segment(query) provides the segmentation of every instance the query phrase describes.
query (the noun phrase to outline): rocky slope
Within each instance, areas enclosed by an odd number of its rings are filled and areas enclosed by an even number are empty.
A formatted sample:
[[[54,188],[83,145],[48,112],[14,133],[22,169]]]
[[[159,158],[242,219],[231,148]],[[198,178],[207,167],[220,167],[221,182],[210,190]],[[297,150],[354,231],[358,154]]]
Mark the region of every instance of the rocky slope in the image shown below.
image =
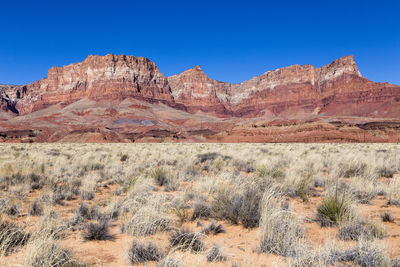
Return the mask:
[[[122,99],[130,97],[152,101],[173,101],[167,79],[162,75],[156,65],[148,59],[141,57],[110,55],[103,56],[90,56],[81,63],[72,64],[64,67],[53,67],[48,72],[48,77],[34,83],[18,87],[15,92],[13,100],[17,102],[16,107],[20,115],[27,114],[58,103],[69,104],[85,97],[93,99]]]
[[[108,55],[104,56],[90,56],[82,62],[62,67],[50,68],[48,77],[36,82],[22,86],[0,85],[0,140],[7,141],[150,141],[273,141],[396,141],[400,136],[398,120],[400,116],[400,87],[386,83],[374,83],[362,77],[352,56],[346,56],[320,68],[309,65],[296,65],[270,71],[239,84],[220,82],[210,78],[197,66],[180,74],[166,78],[152,61],[143,57]],[[377,123],[380,127],[370,128],[360,127],[365,124]]]
[[[346,56],[320,68],[316,68],[310,65],[296,65],[268,72],[239,84],[222,83],[208,78],[198,67],[168,78],[175,100],[184,104],[190,109],[208,111],[213,110],[221,114],[239,117],[253,117],[268,114],[273,118],[280,115],[289,116],[294,116],[302,114],[317,114],[388,117],[399,117],[400,113],[396,110],[383,108],[381,104],[388,104],[392,102],[398,103],[400,95],[399,87],[387,84],[374,83],[362,77],[352,56]]]

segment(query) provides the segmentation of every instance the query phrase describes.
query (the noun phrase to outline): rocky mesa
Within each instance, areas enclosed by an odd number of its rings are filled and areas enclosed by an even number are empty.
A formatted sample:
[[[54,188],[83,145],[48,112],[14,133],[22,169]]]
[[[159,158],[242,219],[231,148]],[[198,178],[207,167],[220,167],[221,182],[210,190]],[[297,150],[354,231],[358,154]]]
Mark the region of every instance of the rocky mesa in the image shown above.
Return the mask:
[[[165,77],[151,60],[141,57],[109,54],[105,56],[90,56],[82,62],[49,69],[47,78],[25,85],[0,85],[0,137],[2,141],[41,141],[45,142],[62,141],[185,141],[208,142],[239,141],[243,142],[306,141],[396,141],[399,136],[398,120],[400,116],[400,86],[383,83],[376,83],[362,77],[352,56],[345,56],[319,68],[309,65],[295,65],[270,71],[238,84],[217,81],[207,76],[199,66],[170,77]],[[366,123],[378,123],[378,128],[359,127]],[[350,128],[354,133],[337,134]],[[313,127],[302,127],[311,123]],[[297,132],[293,126],[301,129]]]

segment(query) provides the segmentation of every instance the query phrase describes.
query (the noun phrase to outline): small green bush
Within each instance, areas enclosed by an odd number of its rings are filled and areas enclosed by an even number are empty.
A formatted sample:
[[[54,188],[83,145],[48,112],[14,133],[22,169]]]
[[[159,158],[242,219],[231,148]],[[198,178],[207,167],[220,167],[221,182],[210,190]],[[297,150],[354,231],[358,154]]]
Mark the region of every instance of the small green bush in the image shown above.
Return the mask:
[[[151,176],[154,180],[159,186],[163,186],[167,184],[168,183],[167,174],[166,176],[166,171],[160,168],[156,168],[151,172]]]
[[[321,204],[317,207],[317,218],[320,222],[322,226],[331,226],[343,221],[349,217],[350,213],[350,204],[348,200],[344,194],[340,200],[337,196],[328,196],[323,199]]]

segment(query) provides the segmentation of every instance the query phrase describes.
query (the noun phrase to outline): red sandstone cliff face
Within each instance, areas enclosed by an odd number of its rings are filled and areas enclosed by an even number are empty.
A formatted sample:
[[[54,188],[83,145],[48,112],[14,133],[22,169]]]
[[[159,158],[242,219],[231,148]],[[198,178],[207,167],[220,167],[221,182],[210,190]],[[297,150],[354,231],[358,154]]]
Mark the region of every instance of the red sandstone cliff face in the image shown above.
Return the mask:
[[[184,72],[168,78],[176,101],[185,104],[190,110],[210,110],[239,117],[252,117],[267,114],[271,116],[305,114],[354,115],[361,116],[394,117],[400,116],[398,109],[383,109],[382,104],[387,103],[398,105],[400,94],[400,87],[381,83],[374,83],[362,77],[352,56],[346,56],[320,68],[316,68],[310,65],[296,65],[268,72],[239,84],[222,83],[211,79],[204,74],[199,67]]]
[[[239,84],[220,82],[210,78],[197,66],[182,73],[168,78],[164,77],[154,63],[143,57],[107,55],[103,56],[90,56],[82,62],[62,67],[50,68],[48,78],[23,86],[0,85],[0,141],[102,141],[170,141],[253,142],[282,141],[286,142],[355,141],[400,141],[400,86],[372,82],[361,76],[352,56],[346,56],[320,68],[309,65],[296,65],[270,71]],[[379,128],[361,128],[362,123],[379,123]],[[333,121],[340,124],[329,124]]]
[[[151,101],[160,101],[171,102],[173,101],[167,79],[161,73],[154,63],[148,59],[141,57],[110,55],[103,56],[90,56],[81,63],[72,64],[64,67],[53,67],[48,72],[48,77],[39,81],[17,88],[21,97],[16,106],[20,114],[26,114],[57,103],[71,103],[85,97],[96,100],[107,99],[122,99],[130,97]]]
[[[330,115],[368,116],[377,117],[400,117],[399,108],[400,86],[372,82],[362,77],[352,56],[346,56],[320,68],[316,68],[310,65],[295,65],[271,71],[239,84],[233,84],[217,81],[210,78],[197,66],[180,74],[165,78],[153,62],[142,57],[107,55],[105,56],[90,56],[82,62],[60,68],[56,67],[50,69],[47,78],[24,86],[3,88],[2,108],[21,114],[27,114],[58,103],[68,104],[86,97],[96,100],[118,99],[122,100],[128,97],[154,102],[161,101],[172,106],[179,104],[190,112],[203,111],[226,117],[254,117],[266,115],[270,117],[285,116]]]
[[[210,78],[201,70],[200,66],[195,66],[195,67],[184,72],[178,75],[175,75],[168,78],[168,82],[173,89],[172,91],[175,101],[183,104],[189,108],[189,111],[193,111],[200,110],[206,112],[213,112],[219,114],[223,114],[228,113],[230,103],[226,97],[230,90],[231,84],[217,81]]]

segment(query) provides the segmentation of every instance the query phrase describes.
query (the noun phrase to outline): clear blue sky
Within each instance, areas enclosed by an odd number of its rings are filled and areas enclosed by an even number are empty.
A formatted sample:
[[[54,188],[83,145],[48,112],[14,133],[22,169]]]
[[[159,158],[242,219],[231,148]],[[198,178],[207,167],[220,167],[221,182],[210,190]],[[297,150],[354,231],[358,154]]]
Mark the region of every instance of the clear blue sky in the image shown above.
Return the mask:
[[[156,63],[165,76],[179,73],[198,64],[212,78],[223,81],[240,82],[269,70],[295,64],[311,64],[318,67],[329,63],[335,59],[345,55],[354,55],[360,70],[364,76],[374,81],[400,84],[400,1],[385,0],[373,1],[338,1],[251,1],[207,1],[153,1],[149,0],[131,1],[112,0],[108,1],[59,0],[53,1],[27,0],[0,1],[0,83],[20,84],[32,82],[46,76],[48,68],[82,61],[90,54],[104,55],[110,53],[148,57]]]

